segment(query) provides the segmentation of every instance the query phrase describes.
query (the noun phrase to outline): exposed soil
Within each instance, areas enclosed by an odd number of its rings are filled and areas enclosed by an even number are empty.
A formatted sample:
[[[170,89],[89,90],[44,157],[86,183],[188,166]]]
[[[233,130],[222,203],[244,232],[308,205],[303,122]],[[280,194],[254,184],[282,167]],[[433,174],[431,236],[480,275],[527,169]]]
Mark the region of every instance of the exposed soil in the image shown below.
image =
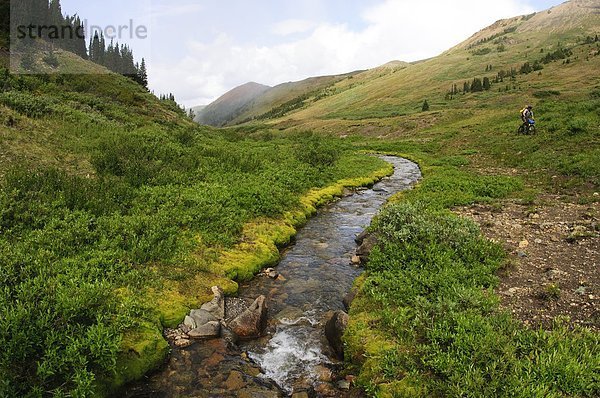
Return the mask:
[[[511,201],[504,202],[502,207],[478,205],[456,209],[457,213],[471,218],[479,224],[485,236],[503,245],[510,257],[508,266],[500,272],[500,283],[497,291],[501,299],[501,306],[512,312],[514,317],[530,327],[550,329],[558,318],[562,319],[572,327],[581,326],[600,332],[600,203],[581,205],[561,202],[558,196],[543,196],[537,206],[524,206]]]

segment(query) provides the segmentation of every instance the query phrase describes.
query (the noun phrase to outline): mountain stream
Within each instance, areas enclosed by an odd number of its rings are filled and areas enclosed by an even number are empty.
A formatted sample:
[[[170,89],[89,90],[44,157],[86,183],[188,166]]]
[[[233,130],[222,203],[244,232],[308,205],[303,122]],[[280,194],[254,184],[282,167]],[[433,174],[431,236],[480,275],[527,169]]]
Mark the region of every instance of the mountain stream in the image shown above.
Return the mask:
[[[362,270],[349,263],[356,250],[355,237],[363,231],[392,194],[411,188],[421,177],[418,165],[401,158],[385,156],[384,160],[394,165],[395,171],[393,175],[384,179],[372,188],[360,190],[320,209],[298,233],[294,244],[285,251],[276,270],[280,277],[276,279],[260,276],[240,287],[238,300],[252,301],[261,294],[267,298],[268,324],[265,338],[233,345],[222,339],[200,342],[183,349],[175,348],[163,368],[141,381],[129,386],[123,395],[127,397],[249,397],[349,397],[348,383],[339,379],[337,370],[341,368],[324,336],[325,315],[331,311],[344,310],[343,299]]]

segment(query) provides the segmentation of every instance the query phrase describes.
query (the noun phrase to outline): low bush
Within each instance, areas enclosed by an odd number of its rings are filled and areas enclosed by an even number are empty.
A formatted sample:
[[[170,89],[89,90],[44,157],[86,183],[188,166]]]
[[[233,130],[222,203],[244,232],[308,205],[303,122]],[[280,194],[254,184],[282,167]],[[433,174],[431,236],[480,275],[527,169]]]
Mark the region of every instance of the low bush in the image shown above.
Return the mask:
[[[401,194],[376,217],[369,229],[378,236],[379,244],[370,255],[365,274],[357,281],[358,295],[350,310],[350,325],[345,335],[348,362],[358,376],[358,381],[372,397],[411,397],[434,396],[462,397],[565,396],[595,397],[600,393],[600,386],[594,370],[600,365],[600,340],[597,334],[584,330],[570,330],[558,322],[553,330],[529,330],[499,308],[499,298],[493,293],[498,281],[496,274],[505,261],[505,254],[501,246],[485,239],[472,221],[459,217],[447,209],[451,207],[504,198],[523,189],[523,183],[517,178],[511,177],[478,175],[466,169],[457,169],[456,157],[434,157],[413,148],[423,167],[424,179],[414,190]],[[548,293],[556,295],[556,288]]]

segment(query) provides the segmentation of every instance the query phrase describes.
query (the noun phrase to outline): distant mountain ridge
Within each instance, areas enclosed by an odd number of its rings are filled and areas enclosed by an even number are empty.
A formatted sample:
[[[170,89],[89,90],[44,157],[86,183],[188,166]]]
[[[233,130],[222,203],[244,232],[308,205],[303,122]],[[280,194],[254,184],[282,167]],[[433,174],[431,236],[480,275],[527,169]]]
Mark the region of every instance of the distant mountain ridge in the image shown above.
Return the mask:
[[[305,120],[324,119],[330,122],[336,121],[388,117],[402,117],[419,111],[424,99],[441,97],[438,102],[457,84],[458,92],[466,81],[487,77],[493,81],[500,70],[510,72],[511,68],[519,68],[527,61],[532,64],[545,56],[544,51],[552,52],[561,46],[572,47],[587,35],[596,36],[599,32],[600,1],[596,0],[572,0],[546,10],[531,14],[500,20],[476,33],[461,43],[436,57],[411,63],[392,61],[373,69],[335,76],[311,78],[301,82],[285,83],[259,93],[232,106],[228,104],[235,97],[238,89],[234,89],[209,106],[201,114],[214,112],[221,116],[216,120],[203,115],[196,120],[202,123],[219,126],[240,124],[254,120],[278,120],[293,119],[295,124]]]
[[[194,120],[198,123],[217,127],[221,127],[241,113],[246,105],[254,99],[270,89],[271,87],[254,82],[250,82],[237,87],[226,93],[215,101],[202,109],[196,115]]]
[[[218,127],[237,124],[256,119],[270,118],[274,116],[281,116],[292,110],[297,109],[303,105],[305,101],[312,97],[318,96],[330,86],[340,81],[355,76],[359,71],[340,75],[313,77],[300,81],[283,83],[273,87],[267,86],[252,82],[236,87],[196,113],[195,121],[202,124]]]

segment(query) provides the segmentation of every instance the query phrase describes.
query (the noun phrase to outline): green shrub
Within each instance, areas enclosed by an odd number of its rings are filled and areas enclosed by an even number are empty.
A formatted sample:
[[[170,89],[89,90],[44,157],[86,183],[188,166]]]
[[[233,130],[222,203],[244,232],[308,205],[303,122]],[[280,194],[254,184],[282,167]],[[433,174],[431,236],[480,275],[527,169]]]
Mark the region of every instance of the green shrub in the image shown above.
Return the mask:
[[[0,94],[0,103],[26,116],[33,118],[39,118],[43,116],[47,116],[52,112],[51,101],[47,98],[42,97],[27,93],[15,91],[10,91]]]
[[[301,141],[298,150],[298,158],[299,160],[309,164],[315,168],[322,169],[333,166],[340,156],[340,148],[331,140],[314,135]]]
[[[445,211],[432,209],[422,202],[410,200],[386,207],[370,227],[379,238],[379,246],[372,252],[351,319],[373,318],[369,323],[354,322],[346,335],[350,354],[364,362],[358,380],[375,396],[393,391],[400,397],[413,391],[411,396],[472,396],[491,397],[534,396],[596,396],[600,391],[595,369],[599,367],[600,340],[597,334],[582,330],[570,331],[558,324],[553,331],[538,331],[526,329],[498,309],[498,300],[491,289],[497,284],[495,273],[505,257],[501,247],[484,239],[472,222]],[[371,342],[372,335],[387,343],[384,351],[376,341]],[[416,387],[419,391],[406,390],[406,386]]]
[[[588,123],[586,119],[580,118],[576,118],[574,119],[569,121],[567,125],[567,133],[570,135],[577,135],[586,133],[588,129]]]

